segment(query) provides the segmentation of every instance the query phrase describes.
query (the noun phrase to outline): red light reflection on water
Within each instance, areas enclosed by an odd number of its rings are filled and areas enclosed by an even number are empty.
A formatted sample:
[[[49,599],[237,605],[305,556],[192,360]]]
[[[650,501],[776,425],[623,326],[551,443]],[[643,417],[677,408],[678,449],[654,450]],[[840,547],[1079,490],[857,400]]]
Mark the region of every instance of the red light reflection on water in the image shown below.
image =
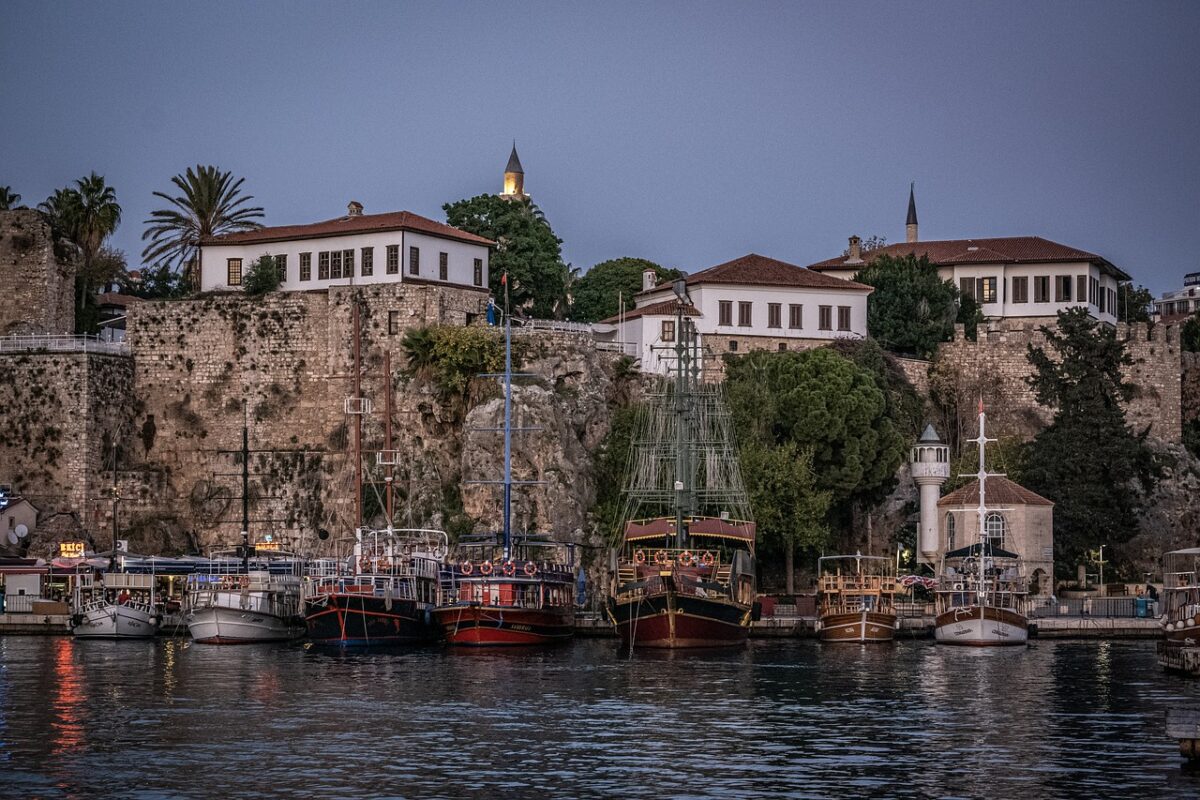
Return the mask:
[[[50,725],[51,729],[50,743],[53,755],[62,755],[79,750],[84,743],[83,711],[86,700],[85,686],[81,671],[74,659],[73,640],[68,637],[56,637],[53,656],[53,675],[54,681],[51,698],[51,707],[55,713]]]

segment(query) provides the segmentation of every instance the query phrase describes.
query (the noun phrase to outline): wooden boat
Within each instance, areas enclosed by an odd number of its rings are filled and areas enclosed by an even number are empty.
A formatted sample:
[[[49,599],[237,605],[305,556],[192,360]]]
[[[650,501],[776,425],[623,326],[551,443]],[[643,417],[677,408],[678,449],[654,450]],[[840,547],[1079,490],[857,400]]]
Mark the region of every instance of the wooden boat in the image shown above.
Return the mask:
[[[886,642],[893,641],[898,624],[894,603],[897,586],[893,562],[888,558],[857,554],[822,557],[818,562],[818,603],[820,640],[828,642]]]
[[[73,599],[73,613],[70,620],[72,634],[77,638],[126,639],[144,639],[154,637],[161,626],[163,615],[162,603],[158,596],[156,576],[112,571],[97,575],[89,570],[76,573]]]
[[[1163,630],[1163,638],[1157,649],[1159,665],[1166,670],[1200,676],[1200,548],[1189,548],[1166,553],[1163,557],[1163,591],[1161,597],[1163,612],[1159,617]]]
[[[978,543],[947,553],[943,556],[938,585],[935,591],[936,608],[935,637],[939,644],[971,646],[1011,646],[1028,644],[1028,619],[1025,613],[1027,590],[1018,555],[1001,549],[985,536],[985,522],[988,512],[986,501],[986,479],[997,475],[986,472],[986,443],[996,441],[985,436],[986,417],[981,400],[979,407],[979,435],[974,441],[978,444],[979,466],[976,476],[979,485],[978,526],[980,539]]]
[[[607,611],[625,647],[688,648],[740,646],[747,640],[755,609],[755,528],[740,470],[731,422],[719,382],[701,379],[701,351],[684,282],[676,282],[675,343],[659,349],[670,367],[668,375],[648,393],[650,403],[633,443],[620,544],[613,550]]]
[[[272,552],[269,559],[256,556],[245,563],[238,559],[216,557],[210,563],[212,572],[188,575],[183,617],[193,641],[206,644],[242,644],[290,640],[301,637],[305,631],[301,611],[301,583],[298,560],[289,554]]]

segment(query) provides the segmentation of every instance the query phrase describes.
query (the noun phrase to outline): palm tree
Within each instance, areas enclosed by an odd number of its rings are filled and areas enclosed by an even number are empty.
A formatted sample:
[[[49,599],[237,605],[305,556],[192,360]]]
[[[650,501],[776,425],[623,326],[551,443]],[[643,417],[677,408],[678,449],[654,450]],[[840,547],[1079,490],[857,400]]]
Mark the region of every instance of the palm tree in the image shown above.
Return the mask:
[[[57,190],[42,203],[38,207],[57,236],[63,236],[74,242],[76,238],[76,222],[78,215],[79,196],[76,190],[67,188]]]
[[[244,178],[233,179],[232,173],[210,166],[197,165],[193,170],[190,166],[185,174],[174,176],[171,180],[182,194],[173,197],[161,192],[153,193],[174,206],[151,212],[141,239],[151,241],[142,252],[144,262],[178,267],[194,262],[200,241],[207,237],[260,228],[264,210],[260,207],[244,207],[253,197],[239,194]]]
[[[104,178],[93,171],[90,175],[76,182],[77,205],[75,209],[76,217],[75,241],[82,248],[85,273],[90,273],[90,269],[106,238],[114,232],[120,221],[122,210],[116,201],[115,191],[105,183]]]
[[[21,199],[21,195],[13,192],[9,186],[0,186],[0,210],[8,210],[17,206]]]

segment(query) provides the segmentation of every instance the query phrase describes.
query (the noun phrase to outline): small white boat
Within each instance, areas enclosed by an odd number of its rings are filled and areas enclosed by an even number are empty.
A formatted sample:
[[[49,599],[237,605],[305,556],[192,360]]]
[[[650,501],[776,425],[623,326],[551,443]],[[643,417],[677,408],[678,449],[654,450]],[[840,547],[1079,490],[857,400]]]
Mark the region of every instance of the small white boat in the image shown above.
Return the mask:
[[[242,574],[198,574],[189,576],[184,617],[193,640],[201,643],[224,644],[282,641],[298,638],[306,632],[301,605],[301,579],[296,574],[274,575],[267,569],[253,569]]]
[[[71,618],[71,628],[74,637],[115,639],[136,638],[153,638],[157,633],[162,623],[162,610],[156,595],[154,575],[111,572],[98,577],[92,574],[80,573],[77,577],[74,595],[74,612]]]

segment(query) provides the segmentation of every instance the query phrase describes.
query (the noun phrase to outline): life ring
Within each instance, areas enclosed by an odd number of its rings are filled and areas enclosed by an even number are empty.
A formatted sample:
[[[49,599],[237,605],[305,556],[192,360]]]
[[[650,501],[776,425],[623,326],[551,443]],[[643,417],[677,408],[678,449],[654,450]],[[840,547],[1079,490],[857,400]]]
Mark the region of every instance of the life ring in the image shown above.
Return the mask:
[[[371,570],[371,562],[370,558],[366,556],[362,556],[359,560],[359,569],[360,573],[369,573]]]
[[[658,550],[654,555],[654,562],[659,565],[665,565],[668,561],[667,554],[665,550]]]
[[[963,584],[961,583],[957,583],[953,584],[953,590],[956,591],[962,591],[963,589]]]
[[[535,563],[531,561],[527,561],[523,569],[526,576],[532,577],[536,575],[538,571],[538,569]]]
[[[503,572],[505,576],[513,576],[516,571],[516,567],[513,561],[509,560],[503,563]]]
[[[378,570],[381,572],[390,572],[391,568],[391,564],[389,560],[383,559],[378,562]]]
[[[492,574],[493,566],[491,561],[484,561],[479,565],[480,573],[484,576]]]
[[[715,562],[715,558],[713,554],[709,551],[705,551],[701,558],[701,562],[704,566],[711,567]]]
[[[682,566],[690,566],[693,562],[693,554],[688,550],[683,550],[678,557],[678,563]]]
[[[646,560],[646,556],[644,550],[639,549],[634,552],[633,557],[634,562],[639,565],[644,564]]]
[[[474,567],[470,560],[464,560],[460,565],[460,570],[462,574],[468,576],[473,573]]]

